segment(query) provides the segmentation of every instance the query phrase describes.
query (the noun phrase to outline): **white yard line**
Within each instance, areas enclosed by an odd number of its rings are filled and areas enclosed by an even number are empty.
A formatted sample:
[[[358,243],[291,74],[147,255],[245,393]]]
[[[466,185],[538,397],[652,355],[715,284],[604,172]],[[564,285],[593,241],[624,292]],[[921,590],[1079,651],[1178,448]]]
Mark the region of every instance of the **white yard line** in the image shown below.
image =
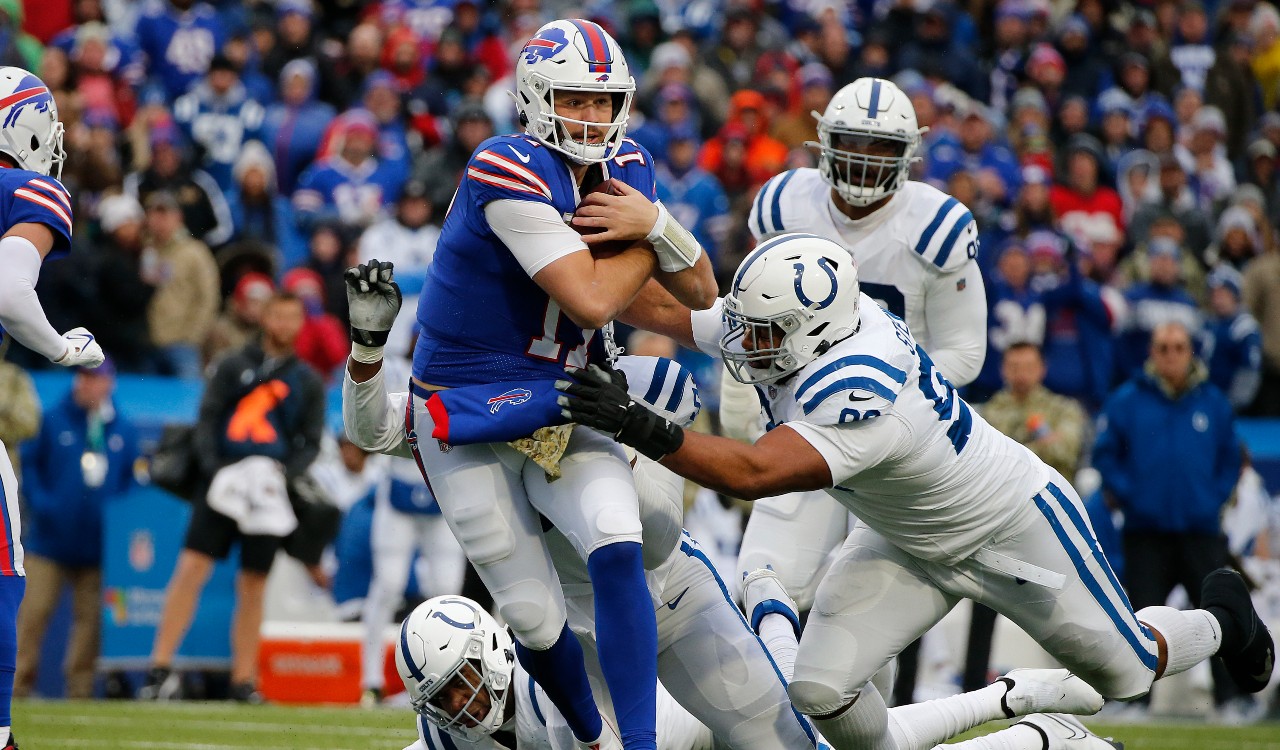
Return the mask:
[[[414,737],[414,731],[408,726],[402,731],[391,728],[355,727],[342,724],[293,723],[183,719],[177,728],[250,732],[283,733],[332,734],[336,732],[365,737],[374,737],[391,740]],[[66,724],[82,726],[138,726],[146,723],[145,718],[97,716],[65,716],[49,717],[51,724]],[[39,721],[39,717],[23,716],[24,723]]]
[[[296,746],[229,745],[223,744],[142,741],[88,739],[62,739],[57,741],[62,747],[123,748],[136,748],[140,750],[244,750],[249,747],[255,750],[297,750]],[[354,748],[330,748],[327,750],[361,750]]]

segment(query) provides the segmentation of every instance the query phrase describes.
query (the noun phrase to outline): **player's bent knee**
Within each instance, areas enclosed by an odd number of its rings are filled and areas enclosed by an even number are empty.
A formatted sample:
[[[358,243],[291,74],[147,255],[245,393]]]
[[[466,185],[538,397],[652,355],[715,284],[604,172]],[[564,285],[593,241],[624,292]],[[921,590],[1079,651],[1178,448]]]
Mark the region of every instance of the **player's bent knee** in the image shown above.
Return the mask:
[[[816,716],[820,717],[837,711],[848,704],[850,699],[842,695],[840,691],[831,685],[815,680],[796,679],[788,684],[788,693],[794,708],[804,714],[812,717]]]
[[[565,614],[555,603],[549,592],[540,582],[530,580],[522,582],[502,592],[494,592],[499,615],[511,628],[517,639],[526,647],[535,650],[544,650],[551,647],[560,636],[565,620]]]
[[[581,545],[587,557],[602,547],[623,542],[635,542],[643,545],[643,530],[637,513],[621,508],[607,507],[600,510],[593,519],[594,531],[594,538],[589,540],[581,540]]]

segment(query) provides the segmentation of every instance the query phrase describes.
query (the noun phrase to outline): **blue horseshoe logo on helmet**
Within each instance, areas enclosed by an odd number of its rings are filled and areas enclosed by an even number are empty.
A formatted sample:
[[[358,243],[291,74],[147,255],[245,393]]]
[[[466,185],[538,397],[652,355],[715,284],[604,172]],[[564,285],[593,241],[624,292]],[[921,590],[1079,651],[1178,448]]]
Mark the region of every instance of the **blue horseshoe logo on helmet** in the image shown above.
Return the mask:
[[[831,283],[831,289],[826,298],[816,303],[816,309],[824,309],[834,301],[838,288],[835,272],[827,258],[818,258],[817,264],[827,275]],[[805,267],[803,263],[796,263],[792,266],[795,270],[794,287],[798,300],[807,307],[815,304],[803,291],[802,282]]]

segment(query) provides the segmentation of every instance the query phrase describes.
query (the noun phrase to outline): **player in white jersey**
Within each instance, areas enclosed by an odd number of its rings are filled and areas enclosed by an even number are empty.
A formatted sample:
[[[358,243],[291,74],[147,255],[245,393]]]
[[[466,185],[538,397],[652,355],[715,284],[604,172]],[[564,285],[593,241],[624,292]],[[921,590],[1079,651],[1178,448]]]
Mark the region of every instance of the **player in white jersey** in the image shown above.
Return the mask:
[[[742,262],[731,291],[711,312],[673,312],[663,332],[723,358],[736,377],[755,386],[770,423],[767,434],[753,445],[681,430],[619,392],[611,374],[596,367],[561,385],[564,409],[575,422],[621,436],[643,453],[699,484],[739,497],[756,498],[788,491],[824,489],[861,519],[820,584],[797,655],[791,699],[839,750],[904,747],[878,693],[867,681],[905,646],[939,621],[963,597],[988,605],[1017,624],[1057,659],[1108,698],[1126,700],[1146,694],[1154,679],[1186,670],[1211,656],[1220,656],[1242,691],[1257,692],[1270,680],[1275,648],[1239,574],[1222,569],[1204,579],[1202,609],[1186,611],[1150,606],[1135,615],[1093,534],[1080,500],[1068,482],[1022,446],[993,429],[961,399],[902,321],[859,292],[857,268],[840,245],[811,235],[788,233],[764,242]]]
[[[44,259],[69,252],[72,227],[70,196],[58,179],[65,154],[62,147],[63,129],[52,93],[38,77],[18,67],[0,67],[0,236],[0,337],[7,335],[60,366],[96,368],[103,362],[103,353],[94,336],[81,327],[60,335],[49,323],[34,289]],[[4,446],[0,443],[0,736],[1,748],[17,748],[11,729],[10,707],[17,650],[16,617],[25,589],[18,483]]]
[[[736,750],[789,750],[815,746],[811,726],[792,710],[781,671],[730,599],[727,588],[695,541],[679,528],[684,481],[646,456],[634,456],[634,470],[646,545],[673,552],[647,575],[650,597],[656,610],[659,677],[678,705],[659,693],[658,742],[662,750],[697,750],[710,747],[710,735]],[[1096,692],[1059,670],[1029,670],[965,696],[899,709],[905,726],[925,725],[913,734],[912,750],[924,750],[957,732],[993,719],[1047,710],[1097,711],[1102,699]],[[384,363],[361,363],[350,359],[343,385],[344,423],[353,441],[368,450],[400,457],[411,453],[401,424],[410,394],[386,392]],[[560,579],[571,629],[583,639],[595,693],[609,696],[595,653],[594,595],[587,567],[565,535],[550,527],[544,537]],[[662,358],[625,356],[617,359],[633,393],[668,418],[688,426],[697,414],[698,401],[691,375],[676,363]],[[447,676],[460,667],[456,651],[425,646],[446,620],[429,607],[406,620],[397,650],[399,668],[412,695],[438,696],[449,679],[426,679],[430,674]],[[524,674],[511,681],[509,657],[502,685],[513,685],[517,702],[514,726],[519,739],[539,737],[530,747],[552,742],[558,750],[572,750],[573,738],[562,718]],[[416,749],[447,748],[459,739],[481,748],[493,748],[492,741],[457,725],[465,700],[445,717],[420,702],[420,739]],[[452,620],[475,613],[468,625],[482,622],[476,606],[464,602]],[[505,722],[496,713],[487,724],[481,716],[475,723],[493,731]],[[442,597],[443,602],[463,602],[459,597]]]
[[[962,203],[925,183],[908,180],[910,165],[917,160],[921,133],[910,99],[892,81],[862,77],[839,90],[818,118],[819,167],[790,170],[770,179],[757,194],[749,216],[748,227],[758,242],[784,232],[804,232],[832,240],[847,249],[858,263],[862,291],[908,323],[943,374],[955,385],[965,385],[979,375],[985,355],[987,307],[983,282],[977,265],[978,235],[972,214]],[[738,568],[744,575],[766,566],[776,570],[803,609],[810,607],[819,576],[849,530],[847,511],[820,493],[793,493],[759,500],[753,508],[742,541]],[[760,436],[760,408],[753,391],[724,372],[722,379],[721,422],[728,436],[752,442]]]

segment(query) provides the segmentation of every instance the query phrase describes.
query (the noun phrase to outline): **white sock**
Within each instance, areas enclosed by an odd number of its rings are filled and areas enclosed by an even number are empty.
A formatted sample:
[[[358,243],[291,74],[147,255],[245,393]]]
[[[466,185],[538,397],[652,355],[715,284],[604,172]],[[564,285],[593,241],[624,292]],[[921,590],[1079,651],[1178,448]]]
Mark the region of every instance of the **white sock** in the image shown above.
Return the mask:
[[[1160,633],[1166,645],[1166,667],[1161,677],[1179,674],[1214,655],[1221,645],[1222,636],[1220,624],[1214,616],[1205,610],[1180,610],[1163,606],[1145,607],[1136,613],[1138,619]]]
[[[11,726],[4,726],[0,728],[0,745],[7,743],[10,737],[11,730]]]
[[[957,743],[936,746],[940,749],[945,748],[949,750],[1047,750],[1045,738],[1035,729],[1027,725],[1019,724],[991,734]]]
[[[945,698],[896,707],[888,711],[890,723],[898,728],[904,741],[902,750],[927,750],[960,733],[994,720],[1005,718],[1000,702],[1009,688],[1004,683],[998,682],[977,690]]]
[[[889,715],[883,698],[875,688],[869,684],[863,687],[854,703],[835,718],[827,719],[813,719],[814,725],[835,750],[910,750],[901,727]]]
[[[759,636],[787,682],[792,681],[798,644],[792,623],[784,615],[774,613],[764,616],[759,625]]]

